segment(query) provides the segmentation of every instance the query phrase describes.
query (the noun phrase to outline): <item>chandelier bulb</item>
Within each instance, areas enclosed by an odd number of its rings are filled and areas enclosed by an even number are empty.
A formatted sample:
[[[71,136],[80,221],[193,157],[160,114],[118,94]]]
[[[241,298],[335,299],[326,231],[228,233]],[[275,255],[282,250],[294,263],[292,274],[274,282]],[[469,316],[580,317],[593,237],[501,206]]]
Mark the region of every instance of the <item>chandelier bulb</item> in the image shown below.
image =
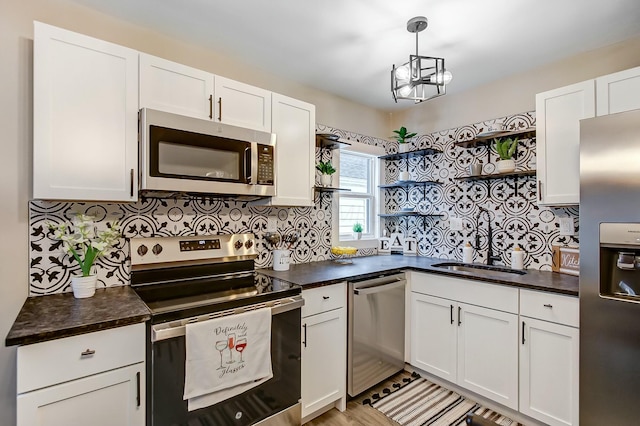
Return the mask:
[[[408,81],[410,77],[410,71],[408,66],[406,64],[395,69],[395,76],[397,80],[404,81]]]
[[[399,96],[403,97],[407,97],[411,92],[413,89],[412,85],[408,84],[406,84],[398,89],[398,92]]]
[[[446,69],[443,75],[443,80],[444,84],[447,84],[451,82],[453,77],[451,72],[447,70]]]

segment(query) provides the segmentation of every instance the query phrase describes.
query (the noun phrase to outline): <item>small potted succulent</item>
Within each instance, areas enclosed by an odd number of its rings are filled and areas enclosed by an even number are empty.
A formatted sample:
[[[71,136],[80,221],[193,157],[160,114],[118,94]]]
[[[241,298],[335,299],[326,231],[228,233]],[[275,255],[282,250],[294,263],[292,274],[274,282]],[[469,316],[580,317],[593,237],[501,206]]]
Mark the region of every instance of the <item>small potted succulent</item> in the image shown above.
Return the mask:
[[[398,152],[402,153],[410,151],[408,144],[411,138],[415,137],[418,133],[409,133],[405,126],[403,126],[398,129],[392,131],[396,134],[392,136],[398,143]]]
[[[500,159],[496,164],[497,170],[500,173],[506,173],[513,172],[516,167],[514,159],[512,158],[516,150],[518,138],[506,138],[502,139],[498,138],[495,141],[495,147]]]
[[[325,187],[330,187],[331,185],[332,176],[336,171],[336,170],[331,163],[330,159],[328,162],[319,161],[317,165],[316,164],[316,169],[320,171],[321,175],[321,185]]]
[[[363,227],[361,223],[357,222],[353,225],[352,230],[353,230],[355,239],[360,240],[362,237]]]

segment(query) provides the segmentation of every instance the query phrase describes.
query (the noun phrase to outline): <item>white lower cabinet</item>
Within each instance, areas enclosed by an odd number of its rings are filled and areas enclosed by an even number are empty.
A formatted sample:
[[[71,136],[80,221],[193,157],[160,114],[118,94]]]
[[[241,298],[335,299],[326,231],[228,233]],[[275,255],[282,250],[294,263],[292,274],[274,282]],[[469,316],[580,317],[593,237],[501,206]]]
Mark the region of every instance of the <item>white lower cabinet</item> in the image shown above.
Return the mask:
[[[411,297],[411,365],[449,381],[456,382],[457,366],[457,324],[456,320],[457,310],[457,303],[449,300],[412,292]]]
[[[110,425],[145,426],[145,327],[143,323],[129,326],[111,329],[19,347],[17,357],[17,426],[106,426]]]
[[[302,407],[302,417],[306,421],[314,416],[322,413],[322,409],[333,403],[342,412],[346,406],[346,283],[302,291],[305,302],[302,315],[302,381],[301,385]]]
[[[458,332],[458,368],[457,381],[459,385],[511,408],[517,410],[518,406],[518,350],[517,345],[514,341],[518,334],[518,318],[516,314],[508,313],[472,305],[460,304],[460,320]]]
[[[577,297],[491,284],[445,276],[411,272],[410,341],[410,362],[414,367],[455,384],[551,426],[565,426],[578,425],[579,403],[579,302]]]
[[[144,395],[144,362],[87,377],[19,395],[17,399],[17,426],[110,426],[114,425],[125,426],[141,426],[145,424]]]
[[[578,398],[579,392],[579,352],[578,299],[574,297],[564,296],[521,290],[521,314],[536,315],[543,319],[521,316],[522,334],[520,344],[520,411],[524,414],[553,426],[577,425],[579,412]],[[562,321],[566,324],[553,323],[549,319]]]
[[[412,303],[411,364],[425,371],[459,385],[511,408],[517,409],[518,397],[518,357],[516,341],[518,334],[518,324],[517,315],[422,294],[412,293]]]

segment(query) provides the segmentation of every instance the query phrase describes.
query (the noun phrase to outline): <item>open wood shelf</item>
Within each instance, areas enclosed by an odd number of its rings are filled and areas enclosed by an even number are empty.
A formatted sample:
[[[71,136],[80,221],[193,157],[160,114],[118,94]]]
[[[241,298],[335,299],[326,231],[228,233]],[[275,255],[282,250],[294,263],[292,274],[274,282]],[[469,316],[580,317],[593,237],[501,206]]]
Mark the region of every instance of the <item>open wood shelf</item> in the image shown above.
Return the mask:
[[[528,129],[523,129],[511,131],[505,131],[494,133],[490,135],[483,136],[479,136],[473,139],[466,141],[455,142],[454,145],[459,147],[468,148],[474,148],[472,147],[487,145],[492,143],[494,139],[499,138],[503,138],[508,137],[517,136],[521,139],[531,139],[536,137],[536,128],[526,128]]]
[[[350,189],[342,188],[330,187],[314,186],[314,190],[320,192],[346,192],[351,191]]]
[[[407,212],[399,212],[392,213],[378,214],[379,217],[404,217],[408,216],[421,217],[443,217],[443,214],[425,214],[418,212],[413,211]]]
[[[339,139],[339,135],[329,134],[316,134],[316,147],[333,150],[334,149],[340,149],[351,145],[350,143],[341,141]]]
[[[471,181],[484,180],[504,178],[512,177],[529,176],[536,176],[536,170],[526,170],[524,171],[517,171],[505,173],[497,173],[481,175],[473,176],[465,176],[453,178],[456,180],[465,181]]]
[[[416,157],[420,157],[437,154],[441,153],[443,151],[433,148],[424,149],[402,153],[389,154],[379,157],[379,159],[386,160],[398,160],[412,158]]]
[[[394,183],[388,184],[379,185],[379,187],[384,189],[389,188],[401,188],[412,187],[423,186],[436,185],[441,184],[441,182],[433,181],[412,181],[398,181]]]

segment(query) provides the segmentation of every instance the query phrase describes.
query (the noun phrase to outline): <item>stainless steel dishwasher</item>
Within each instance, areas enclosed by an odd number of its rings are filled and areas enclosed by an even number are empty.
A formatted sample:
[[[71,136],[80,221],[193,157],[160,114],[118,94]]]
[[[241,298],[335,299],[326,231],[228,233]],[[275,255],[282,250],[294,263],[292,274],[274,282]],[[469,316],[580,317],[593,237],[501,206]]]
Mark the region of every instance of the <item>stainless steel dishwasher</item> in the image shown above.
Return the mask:
[[[353,397],[404,368],[405,304],[405,291],[406,281],[404,273],[384,275],[371,279],[349,281],[348,300],[348,394]]]

